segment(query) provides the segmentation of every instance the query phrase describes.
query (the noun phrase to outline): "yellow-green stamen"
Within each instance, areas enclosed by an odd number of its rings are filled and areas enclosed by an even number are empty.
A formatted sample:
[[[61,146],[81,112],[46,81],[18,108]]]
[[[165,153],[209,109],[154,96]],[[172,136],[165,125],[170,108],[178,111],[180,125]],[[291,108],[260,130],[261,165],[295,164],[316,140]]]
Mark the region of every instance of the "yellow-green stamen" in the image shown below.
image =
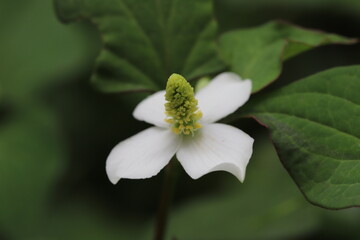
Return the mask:
[[[167,83],[166,90],[165,98],[167,102],[165,105],[165,112],[168,117],[164,120],[172,125],[172,131],[176,133],[176,134],[193,135],[195,131],[202,127],[198,122],[199,119],[201,119],[202,115],[197,106],[198,102],[194,96],[194,90],[192,86],[187,82],[185,78],[178,74],[172,74],[169,78]]]

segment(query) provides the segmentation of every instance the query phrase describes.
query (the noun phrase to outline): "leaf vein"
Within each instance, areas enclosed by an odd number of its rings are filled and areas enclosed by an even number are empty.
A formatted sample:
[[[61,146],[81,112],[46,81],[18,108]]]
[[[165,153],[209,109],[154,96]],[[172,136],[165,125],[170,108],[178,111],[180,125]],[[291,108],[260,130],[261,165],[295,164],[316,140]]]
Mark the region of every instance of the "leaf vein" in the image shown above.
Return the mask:
[[[326,128],[329,128],[347,136],[351,136],[349,137],[354,138],[358,141],[360,141],[360,138],[358,136],[352,135],[351,134],[351,133],[346,132],[343,130],[338,129],[332,126],[329,126],[323,123],[301,116],[287,113],[281,112],[263,112],[261,113],[270,114],[274,114],[290,116],[291,117],[303,119],[303,120],[308,121],[314,124],[317,124]]]

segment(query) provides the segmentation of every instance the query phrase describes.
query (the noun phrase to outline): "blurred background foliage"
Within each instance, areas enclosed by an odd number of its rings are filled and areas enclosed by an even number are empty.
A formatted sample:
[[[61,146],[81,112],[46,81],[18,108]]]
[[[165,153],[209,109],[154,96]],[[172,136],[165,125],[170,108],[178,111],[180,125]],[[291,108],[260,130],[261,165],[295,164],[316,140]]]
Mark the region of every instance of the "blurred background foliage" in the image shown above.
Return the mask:
[[[0,0],[0,217],[0,240],[22,239],[150,239],[161,186],[162,174],[147,180],[122,180],[114,187],[107,179],[104,166],[107,155],[115,144],[143,129],[149,125],[134,120],[131,114],[133,108],[144,95],[140,93],[118,94],[102,94],[92,88],[88,81],[94,60],[101,46],[95,27],[83,22],[64,26],[56,19],[51,0]],[[249,119],[243,119],[235,124],[255,138],[254,156],[249,164],[246,181],[242,184],[229,174],[220,172],[209,174],[196,181],[189,178],[181,168],[169,226],[168,238],[180,239],[360,239],[360,210],[355,208],[338,211],[332,211],[313,206],[305,200],[279,161],[265,129]],[[253,26],[275,19],[284,19],[305,27],[316,28],[350,37],[360,37],[360,2],[356,0],[337,1],[333,0],[255,0],[215,0],[215,12],[221,32],[237,28]],[[286,62],[281,77],[267,91],[322,70],[341,65],[359,64],[360,44],[349,46],[323,46],[305,53]]]

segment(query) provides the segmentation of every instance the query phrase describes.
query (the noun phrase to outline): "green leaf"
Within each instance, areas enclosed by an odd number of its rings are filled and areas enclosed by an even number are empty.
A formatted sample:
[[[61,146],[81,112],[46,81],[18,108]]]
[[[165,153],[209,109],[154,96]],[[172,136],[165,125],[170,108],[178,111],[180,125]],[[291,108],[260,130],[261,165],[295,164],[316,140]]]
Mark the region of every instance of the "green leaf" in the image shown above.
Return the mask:
[[[224,59],[230,66],[231,70],[237,73],[243,78],[250,78],[253,82],[253,92],[256,92],[268,85],[280,75],[282,67],[282,62],[302,52],[321,45],[337,43],[340,44],[349,44],[355,42],[355,40],[339,36],[339,35],[323,33],[318,31],[309,30],[285,23],[281,22],[270,22],[261,26],[253,28],[233,31],[223,34],[219,41],[221,51]]]
[[[360,206],[360,96],[360,66],[337,68],[319,73],[289,85],[264,97],[260,96],[246,106],[244,110],[246,114],[252,115],[260,122],[269,128],[279,155],[284,165],[308,200],[313,203],[328,208],[342,208],[354,206]]]
[[[167,78],[173,73],[183,74],[189,80],[210,73],[220,71],[224,66],[216,54],[214,40],[217,26],[212,15],[212,0],[202,0],[198,1],[188,0],[177,1],[173,0],[147,1],[115,0],[100,1],[96,0],[55,0],[58,16],[65,22],[84,18],[90,21],[98,28],[103,43],[103,47],[96,61],[96,69],[91,80],[102,90],[112,92],[142,90],[156,90],[164,88]]]
[[[27,106],[30,111],[23,109],[22,113],[17,113],[6,118],[5,122],[2,123],[0,130],[0,222],[0,228],[13,239],[24,239],[31,236],[43,224],[43,220],[47,213],[48,207],[48,198],[56,179],[62,171],[62,165],[64,156],[61,142],[54,117],[49,111],[43,108],[31,106]]]

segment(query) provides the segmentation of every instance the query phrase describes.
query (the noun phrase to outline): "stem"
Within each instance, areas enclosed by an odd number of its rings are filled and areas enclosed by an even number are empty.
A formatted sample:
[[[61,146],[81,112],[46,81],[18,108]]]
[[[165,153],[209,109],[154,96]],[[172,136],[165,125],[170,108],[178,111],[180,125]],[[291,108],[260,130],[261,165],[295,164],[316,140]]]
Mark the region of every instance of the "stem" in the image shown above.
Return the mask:
[[[175,170],[175,161],[173,160],[165,167],[165,172],[163,186],[158,210],[156,223],[154,240],[162,240],[164,239],[167,222],[168,216],[169,211],[172,199],[174,193],[174,189],[176,177]]]

